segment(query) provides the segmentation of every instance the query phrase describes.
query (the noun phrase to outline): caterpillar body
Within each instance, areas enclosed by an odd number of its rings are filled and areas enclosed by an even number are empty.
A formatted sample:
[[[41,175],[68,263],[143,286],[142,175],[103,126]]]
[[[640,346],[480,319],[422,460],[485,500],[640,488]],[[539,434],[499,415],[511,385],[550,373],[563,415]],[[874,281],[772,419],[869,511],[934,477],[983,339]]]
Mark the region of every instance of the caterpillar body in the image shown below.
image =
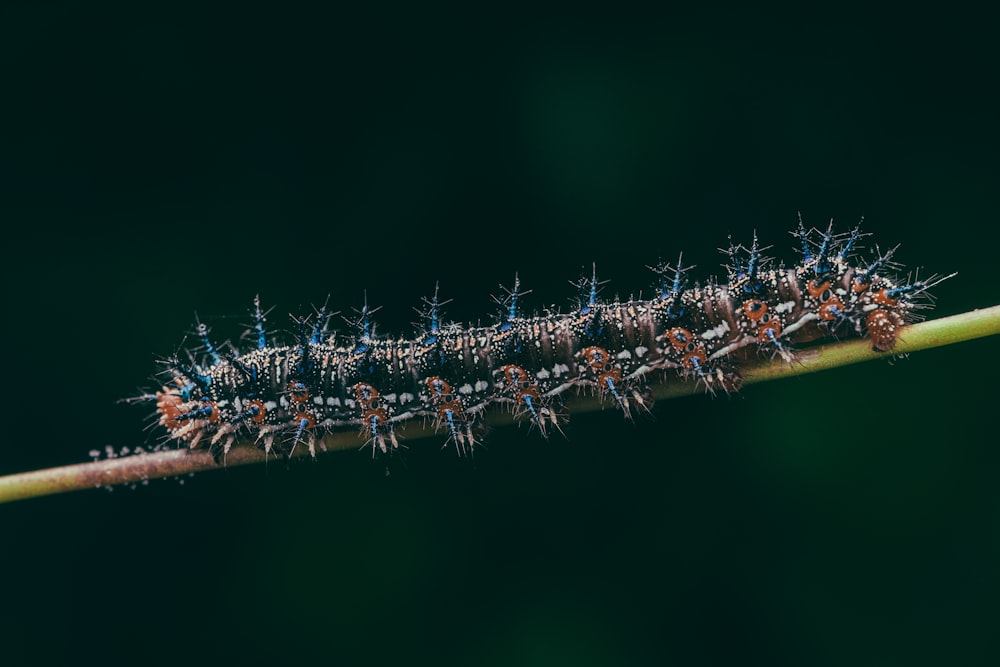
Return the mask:
[[[740,389],[740,363],[751,355],[767,355],[777,363],[793,362],[796,346],[825,337],[866,337],[876,352],[892,352],[901,328],[929,304],[928,289],[951,275],[898,281],[890,274],[900,267],[891,260],[896,248],[863,261],[860,251],[860,224],[846,234],[805,229],[800,217],[797,231],[799,262],[787,267],[763,256],[755,233],[749,247],[729,242],[726,280],[689,285],[688,267],[660,262],[651,268],[657,278],[653,299],[603,300],[596,269],[574,284],[579,292],[572,312],[523,315],[520,280],[494,299],[500,308],[493,325],[468,327],[444,323],[437,287],[421,309],[422,329],[412,338],[376,337],[368,303],[349,321],[354,334],[346,337],[330,333],[328,307],[294,321],[295,334],[287,341],[272,340],[259,299],[254,300],[248,350],[215,346],[205,325],[197,324],[200,347],[167,360],[161,389],[136,398],[156,403],[155,418],[171,440],[192,448],[206,445],[220,458],[238,441],[250,440],[266,451],[290,455],[299,446],[313,453],[322,436],[332,431],[360,430],[375,454],[391,454],[399,448],[399,427],[413,419],[430,419],[461,456],[473,453],[488,406],[502,403],[544,437],[557,430],[567,418],[562,399],[569,391],[592,391],[627,415],[650,407],[650,382],[696,381],[712,392]]]

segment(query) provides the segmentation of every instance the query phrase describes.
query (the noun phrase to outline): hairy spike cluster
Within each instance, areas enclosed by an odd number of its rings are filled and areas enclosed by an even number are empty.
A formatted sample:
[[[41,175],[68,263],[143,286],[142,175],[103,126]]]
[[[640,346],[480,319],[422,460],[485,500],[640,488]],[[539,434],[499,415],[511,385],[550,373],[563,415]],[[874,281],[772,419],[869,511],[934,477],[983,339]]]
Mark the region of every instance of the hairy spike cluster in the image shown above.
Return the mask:
[[[601,286],[605,285],[608,281],[602,281],[598,280],[596,270],[596,262],[592,266],[592,273],[590,279],[583,275],[578,281],[570,281],[570,284],[574,286],[578,292],[577,300],[579,311],[585,314],[590,312],[598,303],[598,296]]]
[[[682,261],[683,253],[679,253],[677,267],[672,267],[660,260],[656,267],[647,267],[658,275],[657,293],[659,301],[667,303],[667,313],[669,317],[674,318],[680,317],[683,313],[682,309],[683,291],[687,286],[687,281],[684,277],[684,273],[695,266],[684,267]],[[672,278],[667,277],[672,273]]]
[[[532,290],[520,291],[520,282],[518,274],[515,273],[513,288],[509,289],[500,284],[500,288],[504,293],[503,297],[492,296],[493,301],[501,307],[500,320],[500,326],[501,330],[509,329],[520,316],[519,298],[530,294]]]
[[[689,286],[680,254],[675,268],[661,261],[650,269],[658,276],[654,299],[602,300],[596,268],[574,284],[577,302],[572,312],[524,316],[521,298],[529,294],[515,274],[513,286],[494,299],[501,309],[495,325],[463,327],[444,323],[438,284],[421,309],[417,335],[410,339],[378,336],[367,299],[354,318],[345,318],[354,335],[340,338],[327,334],[331,314],[328,304],[295,322],[294,334],[284,344],[265,329],[265,314],[257,297],[253,301],[252,346],[246,352],[213,343],[207,325],[195,323],[200,344],[186,362],[174,356],[166,362],[164,387],[133,400],[155,402],[157,419],[171,439],[193,448],[207,443],[219,458],[237,441],[252,440],[266,451],[289,455],[301,445],[312,453],[328,431],[360,430],[375,454],[391,454],[399,449],[398,427],[413,419],[431,420],[460,455],[473,454],[487,406],[500,403],[545,438],[566,420],[562,400],[567,391],[591,391],[628,416],[650,407],[648,383],[694,380],[710,391],[737,391],[740,363],[753,353],[793,361],[796,345],[832,335],[867,337],[876,352],[891,352],[903,325],[929,304],[928,290],[951,275],[895,281],[887,272],[898,267],[892,260],[896,247],[869,260],[859,260],[860,223],[849,234],[834,234],[832,221],[824,231],[806,230],[800,216],[796,233],[802,257],[796,266],[773,268],[754,232],[749,248],[731,240],[726,250],[728,282]]]
[[[259,350],[267,347],[267,339],[265,331],[266,314],[261,310],[259,294],[254,296],[253,307],[252,313],[254,318],[254,327],[256,334],[256,345]]]

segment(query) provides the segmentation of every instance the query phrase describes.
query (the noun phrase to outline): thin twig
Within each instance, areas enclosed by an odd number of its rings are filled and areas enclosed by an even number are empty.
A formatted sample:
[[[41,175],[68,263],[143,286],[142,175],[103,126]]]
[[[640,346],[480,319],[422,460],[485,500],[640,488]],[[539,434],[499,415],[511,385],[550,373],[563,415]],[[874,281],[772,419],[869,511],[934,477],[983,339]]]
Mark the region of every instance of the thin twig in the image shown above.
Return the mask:
[[[774,380],[975,339],[1000,333],[1000,305],[988,308],[908,326],[901,331],[898,344],[891,355],[873,352],[868,340],[860,339],[826,344],[797,351],[795,363],[789,364],[760,360],[741,366],[740,371],[745,384]],[[220,467],[206,450],[170,450],[14,474],[0,478],[0,503],[98,487],[141,482],[150,479],[184,475]],[[263,462],[266,454],[251,445],[237,445],[228,453],[223,465],[234,466]],[[674,382],[654,385],[653,395],[659,399],[690,395],[704,391],[697,382]],[[326,436],[321,445],[328,450],[357,449],[364,444],[358,433],[342,432]],[[594,396],[579,396],[569,400],[566,405],[573,413],[600,410],[601,402]],[[431,427],[415,425],[406,429],[406,439],[411,440],[432,436],[435,432]],[[511,420],[509,413],[499,411],[489,419],[492,424]],[[304,446],[293,454],[299,456],[308,453]]]

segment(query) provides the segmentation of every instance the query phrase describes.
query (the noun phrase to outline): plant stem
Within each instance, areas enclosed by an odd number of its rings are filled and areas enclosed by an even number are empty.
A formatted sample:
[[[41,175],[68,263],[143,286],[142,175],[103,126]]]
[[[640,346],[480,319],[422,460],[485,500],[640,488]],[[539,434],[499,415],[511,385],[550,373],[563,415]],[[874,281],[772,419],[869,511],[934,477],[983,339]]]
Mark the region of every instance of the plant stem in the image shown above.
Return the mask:
[[[825,344],[796,351],[796,362],[789,364],[757,359],[739,368],[745,384],[768,381],[961,342],[1000,333],[1000,305],[988,308],[908,326],[902,329],[896,349],[890,354],[872,352],[869,341],[861,339]],[[98,487],[139,482],[150,479],[184,475],[220,467],[206,450],[179,450],[155,452],[21,473],[0,477],[0,503]],[[699,383],[673,381],[652,386],[654,397],[661,399],[690,395],[704,391]],[[263,462],[266,454],[252,445],[236,445],[227,455],[222,465],[233,466]],[[324,450],[357,449],[366,444],[357,432],[340,432],[326,436],[320,445]],[[567,400],[567,406],[574,412],[595,411],[603,406],[596,396],[578,396]],[[428,426],[414,425],[406,429],[406,439],[411,440],[432,436],[435,432]],[[511,422],[510,412],[498,411],[490,417],[491,424]],[[307,447],[298,447],[293,456],[307,455]]]

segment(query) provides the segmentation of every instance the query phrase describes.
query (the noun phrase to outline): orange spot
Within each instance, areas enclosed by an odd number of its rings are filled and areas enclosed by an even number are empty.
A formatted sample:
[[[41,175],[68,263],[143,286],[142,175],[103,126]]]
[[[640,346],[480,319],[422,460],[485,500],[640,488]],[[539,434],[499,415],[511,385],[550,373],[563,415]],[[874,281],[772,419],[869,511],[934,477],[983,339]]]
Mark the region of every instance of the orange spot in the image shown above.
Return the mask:
[[[838,318],[838,312],[843,315],[844,309],[843,303],[838,296],[833,296],[822,304],[818,310],[819,319],[826,321],[831,321]]]
[[[536,400],[540,398],[540,391],[538,385],[531,385],[531,386],[521,389],[519,393],[518,392],[518,397],[523,400],[526,396]]]
[[[370,430],[372,419],[376,419],[376,425],[383,423],[388,421],[388,415],[384,409],[379,408],[366,411],[363,415],[364,426]]]
[[[678,327],[671,329],[668,333],[668,338],[674,347],[679,350],[683,350],[693,339],[692,334],[686,329]]]
[[[521,367],[514,365],[507,365],[502,367],[502,372],[504,376],[511,385],[516,385],[529,380],[527,372]]]
[[[698,365],[704,365],[707,359],[705,348],[700,347],[686,354],[682,357],[682,365],[688,368],[694,368],[696,360]]]
[[[367,408],[371,407],[372,402],[376,400],[380,395],[377,389],[375,389],[372,385],[365,383],[359,383],[353,388],[358,401],[361,403],[363,408]]]
[[[303,412],[298,412],[295,417],[295,423],[300,424],[304,419],[306,423],[305,429],[311,429],[315,424],[315,417],[311,413]]]
[[[425,382],[430,392],[436,396],[453,393],[452,392],[450,384],[437,376],[433,376],[426,379]]]
[[[602,371],[610,362],[610,355],[606,349],[599,347],[593,346],[585,348],[582,352],[583,356],[588,362],[591,368],[595,371]]]
[[[743,302],[743,309],[744,313],[750,320],[754,321],[758,320],[766,314],[768,310],[767,305],[757,299],[751,299]]]
[[[602,374],[598,376],[598,382],[602,389],[607,388],[607,380],[611,379],[614,384],[621,384],[621,373],[619,369],[614,369],[610,371]]]
[[[775,318],[761,325],[758,330],[758,337],[761,342],[767,343],[772,342],[772,336],[767,332],[773,332],[773,337],[777,337],[780,333],[782,328],[780,321]]]
[[[451,412],[454,417],[462,414],[462,405],[460,401],[456,400],[452,400],[441,405],[438,410],[438,414],[441,419],[447,419],[447,413]]]
[[[297,382],[290,382],[287,389],[290,400],[295,403],[303,403],[309,400],[310,395],[304,384]]]
[[[881,306],[889,306],[889,307],[897,305],[898,299],[888,296],[886,289],[880,289],[872,298],[873,302]]]
[[[866,330],[875,351],[886,352],[894,348],[897,338],[897,330],[903,323],[902,317],[897,313],[885,310],[877,310],[870,313],[866,319]]]
[[[855,293],[862,293],[866,291],[870,285],[868,283],[858,280],[856,277],[852,282],[852,288]]]
[[[247,402],[247,406],[257,407],[257,414],[251,417],[251,421],[258,423],[264,423],[266,416],[266,408],[264,403],[260,400],[255,399]]]
[[[180,396],[165,387],[166,391],[156,393],[157,399],[156,406],[160,416],[159,423],[171,431],[180,428],[183,424],[177,421],[177,417],[184,413],[181,408],[184,402]]]
[[[829,289],[831,285],[827,279],[820,283],[817,279],[813,279],[807,282],[807,291],[812,297],[817,298],[821,296],[825,290]]]
[[[523,400],[526,396],[536,400],[540,397],[540,391],[538,385],[532,382],[530,377],[524,369],[515,365],[507,365],[502,367],[502,372],[508,383],[508,387],[519,399]]]

